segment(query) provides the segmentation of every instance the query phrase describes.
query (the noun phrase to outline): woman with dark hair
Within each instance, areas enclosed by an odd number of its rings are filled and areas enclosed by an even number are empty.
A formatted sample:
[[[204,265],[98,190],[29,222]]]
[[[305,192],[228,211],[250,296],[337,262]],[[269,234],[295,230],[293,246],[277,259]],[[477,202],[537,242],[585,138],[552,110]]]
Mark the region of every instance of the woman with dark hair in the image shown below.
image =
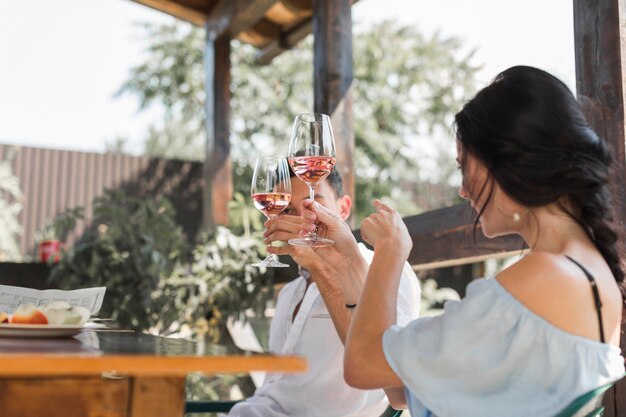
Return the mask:
[[[554,416],[577,396],[624,375],[624,362],[619,346],[624,297],[624,273],[620,265],[607,188],[611,158],[609,150],[588,125],[573,95],[562,82],[542,70],[518,65],[499,74],[492,83],[482,90],[456,115],[458,164],[464,178],[459,193],[477,211],[483,233],[489,237],[519,234],[530,250],[518,262],[492,277],[475,280],[468,286],[466,298],[459,302],[448,302],[442,315],[417,319],[404,328],[395,325],[395,301],[402,264],[407,259],[413,243],[397,211],[378,201],[373,202],[378,211],[363,221],[361,232],[363,239],[374,247],[375,254],[348,335],[344,360],[346,382],[356,388],[385,388],[394,407],[407,404],[413,416]],[[341,231],[339,220],[315,203],[306,200],[304,218],[319,223],[339,249],[356,244]],[[308,231],[312,224],[304,222],[302,228]]]

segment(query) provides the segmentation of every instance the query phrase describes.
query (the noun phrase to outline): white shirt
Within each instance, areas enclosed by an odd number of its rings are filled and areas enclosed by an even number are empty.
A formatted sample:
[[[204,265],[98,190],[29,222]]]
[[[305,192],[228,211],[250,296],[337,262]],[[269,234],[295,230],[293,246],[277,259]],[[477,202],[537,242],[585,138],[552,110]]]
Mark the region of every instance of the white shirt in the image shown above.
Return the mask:
[[[274,317],[270,329],[269,350],[274,353],[303,356],[308,361],[308,372],[299,374],[268,374],[264,383],[249,399],[236,405],[227,416],[231,417],[311,417],[315,416],[334,417],[378,417],[389,404],[383,390],[360,390],[348,386],[343,379],[343,360],[344,348],[315,282],[306,287],[306,279],[301,276],[283,287],[279,294]],[[418,280],[410,266],[406,263],[399,286],[397,324],[403,327],[419,315],[420,291]],[[371,263],[374,253],[359,243],[359,248],[367,262]],[[296,317],[292,322],[294,309],[302,301]]]

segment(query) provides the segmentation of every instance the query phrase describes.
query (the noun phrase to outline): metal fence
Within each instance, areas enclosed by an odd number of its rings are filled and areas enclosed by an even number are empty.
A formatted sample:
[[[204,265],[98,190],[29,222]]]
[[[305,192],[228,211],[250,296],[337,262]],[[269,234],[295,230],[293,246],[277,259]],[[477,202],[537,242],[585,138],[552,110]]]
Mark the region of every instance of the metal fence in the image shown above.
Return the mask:
[[[76,229],[68,238],[68,243],[73,242],[76,237],[80,235],[90,220],[93,198],[102,195],[105,188],[122,189],[128,194],[144,198],[166,196],[173,204],[177,214],[177,220],[189,238],[194,238],[201,221],[202,187],[202,163],[195,162],[131,156],[111,153],[104,154],[7,145],[0,145],[0,161],[13,152],[12,166],[14,174],[19,178],[23,197],[23,208],[19,215],[18,219],[23,228],[19,243],[21,256],[36,256],[36,233],[58,213],[66,209],[81,206],[85,208],[86,220],[79,222]]]

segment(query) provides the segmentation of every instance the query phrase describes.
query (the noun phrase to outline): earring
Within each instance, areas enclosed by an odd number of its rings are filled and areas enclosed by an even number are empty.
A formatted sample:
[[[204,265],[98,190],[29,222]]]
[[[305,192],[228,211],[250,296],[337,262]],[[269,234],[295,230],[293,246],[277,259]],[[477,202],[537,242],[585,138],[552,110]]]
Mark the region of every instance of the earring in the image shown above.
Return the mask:
[[[518,223],[521,221],[523,215],[524,216],[528,213],[529,209],[528,209],[522,214],[516,211],[511,215],[509,215],[505,213],[499,208],[497,208],[498,212],[504,217],[512,220],[513,222]]]

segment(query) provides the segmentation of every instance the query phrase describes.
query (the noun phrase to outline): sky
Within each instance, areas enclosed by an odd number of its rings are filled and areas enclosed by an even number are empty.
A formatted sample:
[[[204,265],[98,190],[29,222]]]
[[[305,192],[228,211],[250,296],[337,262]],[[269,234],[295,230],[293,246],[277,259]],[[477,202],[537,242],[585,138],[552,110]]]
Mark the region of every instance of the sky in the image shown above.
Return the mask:
[[[128,0],[0,0],[0,143],[86,151],[104,152],[107,143],[123,137],[128,140],[127,151],[140,154],[148,126],[159,121],[159,111],[139,112],[137,99],[129,95],[115,96],[116,92],[127,78],[130,68],[141,62],[147,42],[137,24],[143,22],[163,23],[173,21],[171,17]],[[427,34],[438,30],[444,35],[462,38],[467,51],[475,49],[475,63],[484,66],[478,75],[478,86],[484,85],[501,70],[520,64],[537,66],[559,76],[571,89],[575,87],[572,0],[360,0],[352,9],[356,34],[360,27],[382,20],[395,20],[399,24],[414,25]]]

